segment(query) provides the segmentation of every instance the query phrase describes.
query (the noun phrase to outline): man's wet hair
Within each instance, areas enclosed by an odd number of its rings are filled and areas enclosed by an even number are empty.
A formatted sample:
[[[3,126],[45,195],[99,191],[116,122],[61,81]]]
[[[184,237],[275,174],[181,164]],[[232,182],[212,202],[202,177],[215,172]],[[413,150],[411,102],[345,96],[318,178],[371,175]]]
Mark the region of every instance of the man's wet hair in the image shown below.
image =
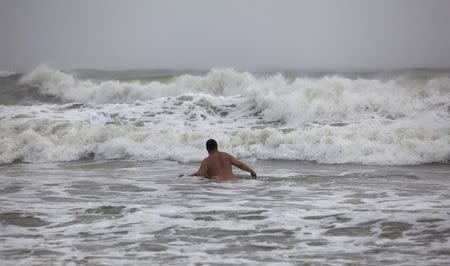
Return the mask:
[[[206,143],[206,147],[207,151],[212,151],[217,149],[218,147],[217,142],[213,139],[209,139]]]

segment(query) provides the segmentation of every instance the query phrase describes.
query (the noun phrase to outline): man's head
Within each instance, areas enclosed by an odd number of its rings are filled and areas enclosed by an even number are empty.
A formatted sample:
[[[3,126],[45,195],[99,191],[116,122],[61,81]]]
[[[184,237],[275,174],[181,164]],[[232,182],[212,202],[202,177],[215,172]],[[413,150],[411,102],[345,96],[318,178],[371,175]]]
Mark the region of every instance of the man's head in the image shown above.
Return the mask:
[[[209,139],[206,143],[206,148],[208,152],[210,152],[218,149],[218,147],[217,142],[213,139]]]

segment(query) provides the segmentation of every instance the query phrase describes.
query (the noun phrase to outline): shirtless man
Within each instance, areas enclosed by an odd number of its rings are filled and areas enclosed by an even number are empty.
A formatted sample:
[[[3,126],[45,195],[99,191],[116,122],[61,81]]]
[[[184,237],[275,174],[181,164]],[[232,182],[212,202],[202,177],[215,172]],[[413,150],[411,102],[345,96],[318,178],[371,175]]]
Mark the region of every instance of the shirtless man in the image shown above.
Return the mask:
[[[203,160],[200,167],[198,171],[189,176],[205,176],[222,180],[232,180],[236,179],[232,171],[232,165],[250,173],[253,179],[254,178],[258,177],[254,170],[244,163],[238,160],[228,153],[222,152],[218,150],[217,142],[213,139],[209,139],[206,143],[206,148],[209,154],[209,156]]]

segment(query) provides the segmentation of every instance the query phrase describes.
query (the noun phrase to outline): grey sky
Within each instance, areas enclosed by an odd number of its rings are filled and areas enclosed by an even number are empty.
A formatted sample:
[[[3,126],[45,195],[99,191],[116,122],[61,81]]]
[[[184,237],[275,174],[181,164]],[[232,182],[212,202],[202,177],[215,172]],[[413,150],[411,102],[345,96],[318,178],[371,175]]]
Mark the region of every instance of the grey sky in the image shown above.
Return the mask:
[[[43,62],[57,68],[90,68],[113,69],[148,68],[200,68],[205,69],[215,66],[227,66],[248,69],[350,70],[425,67],[431,68],[450,67],[450,0],[342,0],[252,1],[238,0],[216,1],[208,0],[196,1],[145,1],[129,0],[125,1],[101,0],[72,1],[60,0],[0,0],[0,69],[29,70]]]

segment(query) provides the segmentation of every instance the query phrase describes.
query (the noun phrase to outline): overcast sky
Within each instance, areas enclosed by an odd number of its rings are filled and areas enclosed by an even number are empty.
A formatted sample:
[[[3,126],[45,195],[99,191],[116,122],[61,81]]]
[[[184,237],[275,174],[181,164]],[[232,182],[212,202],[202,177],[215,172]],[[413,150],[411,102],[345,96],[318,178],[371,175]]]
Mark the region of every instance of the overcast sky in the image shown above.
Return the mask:
[[[413,68],[417,67],[432,68],[450,67],[450,0],[307,0],[285,1],[281,0],[263,1],[228,0],[224,1],[201,0],[160,1],[66,0],[0,0],[0,68],[19,71],[30,70],[42,62],[59,69],[82,68],[119,69],[154,68],[197,68],[206,69],[216,66],[233,67],[250,70],[255,69],[341,70]]]

